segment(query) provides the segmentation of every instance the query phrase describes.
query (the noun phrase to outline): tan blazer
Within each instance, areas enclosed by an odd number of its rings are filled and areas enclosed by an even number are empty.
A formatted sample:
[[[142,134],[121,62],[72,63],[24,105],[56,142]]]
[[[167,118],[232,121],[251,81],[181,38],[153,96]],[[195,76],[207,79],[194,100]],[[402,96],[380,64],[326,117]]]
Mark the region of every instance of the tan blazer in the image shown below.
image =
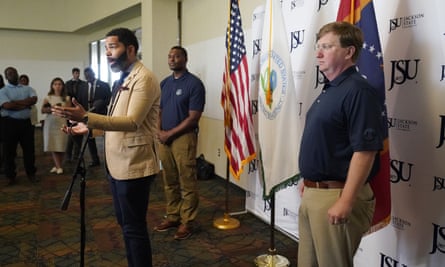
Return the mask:
[[[117,92],[109,107],[108,116],[88,112],[88,127],[92,128],[105,130],[105,155],[107,167],[112,177],[120,180],[135,179],[155,174],[159,172],[159,162],[156,144],[156,136],[160,105],[160,85],[155,75],[138,61],[135,64],[132,70],[125,80],[119,92]]]

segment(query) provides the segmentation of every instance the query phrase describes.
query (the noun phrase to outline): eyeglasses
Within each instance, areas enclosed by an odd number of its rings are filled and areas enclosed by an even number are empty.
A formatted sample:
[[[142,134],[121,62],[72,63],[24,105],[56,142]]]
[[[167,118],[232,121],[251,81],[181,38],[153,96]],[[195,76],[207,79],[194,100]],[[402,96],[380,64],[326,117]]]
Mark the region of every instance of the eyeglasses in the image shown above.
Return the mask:
[[[315,46],[315,50],[318,51],[318,50],[327,51],[331,49],[333,47],[337,45],[333,44],[321,43],[323,44],[316,44]]]

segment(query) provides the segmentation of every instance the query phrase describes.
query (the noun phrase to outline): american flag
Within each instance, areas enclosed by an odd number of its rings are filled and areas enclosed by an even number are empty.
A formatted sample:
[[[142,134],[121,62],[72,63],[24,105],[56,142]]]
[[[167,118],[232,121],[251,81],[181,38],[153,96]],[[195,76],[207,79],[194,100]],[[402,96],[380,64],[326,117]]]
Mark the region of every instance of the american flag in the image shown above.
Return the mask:
[[[221,104],[224,110],[225,142],[224,146],[229,162],[229,169],[234,178],[239,179],[245,164],[255,158],[255,141],[254,137],[252,113],[249,92],[249,83],[248,64],[246,54],[246,49],[244,43],[244,35],[241,23],[241,16],[238,3],[238,0],[230,0],[230,13],[226,37],[226,49],[225,70],[223,78],[223,87],[221,100]]]

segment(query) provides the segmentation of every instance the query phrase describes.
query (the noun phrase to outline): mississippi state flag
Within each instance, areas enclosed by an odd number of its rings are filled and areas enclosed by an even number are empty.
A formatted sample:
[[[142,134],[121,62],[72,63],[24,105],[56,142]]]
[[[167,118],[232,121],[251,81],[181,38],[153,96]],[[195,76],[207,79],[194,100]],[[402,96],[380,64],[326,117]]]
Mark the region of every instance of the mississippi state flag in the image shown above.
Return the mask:
[[[347,21],[357,26],[363,31],[364,39],[364,43],[357,65],[360,73],[366,77],[368,81],[377,91],[380,97],[382,105],[385,105],[385,87],[384,82],[383,59],[376,20],[373,3],[371,0],[341,0],[338,12],[337,21]],[[380,170],[370,183],[376,198],[376,206],[371,229],[371,232],[379,229],[389,224],[391,209],[390,171],[389,149],[387,120],[386,111],[382,116],[382,122],[386,131],[385,134],[384,148],[380,153]]]

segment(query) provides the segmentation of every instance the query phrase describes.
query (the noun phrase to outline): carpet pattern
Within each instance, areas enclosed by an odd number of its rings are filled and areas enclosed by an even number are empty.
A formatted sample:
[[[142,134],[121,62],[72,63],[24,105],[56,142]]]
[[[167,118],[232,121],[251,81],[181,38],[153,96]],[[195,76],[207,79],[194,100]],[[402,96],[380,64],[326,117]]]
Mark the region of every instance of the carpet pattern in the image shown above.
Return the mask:
[[[67,210],[61,211],[61,203],[71,181],[76,167],[76,162],[66,162],[63,175],[49,174],[52,165],[51,154],[42,152],[42,139],[41,128],[36,128],[36,163],[40,182],[33,184],[27,180],[19,150],[19,155],[17,159],[18,183],[12,186],[7,186],[7,179],[0,175],[0,266],[9,267],[27,267],[80,266],[80,205],[79,197],[81,176],[76,178]],[[165,209],[162,180],[159,176],[153,183],[147,217],[152,245],[154,267],[228,267],[232,266],[243,267],[256,266],[254,262],[256,257],[267,254],[270,247],[270,227],[252,214],[244,213],[231,217],[240,221],[240,227],[230,230],[221,230],[213,227],[214,219],[222,218],[225,210],[225,202],[226,184],[225,180],[217,177],[204,181],[199,181],[200,193],[200,212],[197,219],[199,226],[197,230],[189,239],[178,241],[173,239],[174,229],[161,233],[152,231],[153,227],[161,222]],[[121,231],[115,220],[110,192],[103,167],[87,168],[86,174],[85,215],[86,226],[84,257],[85,266],[99,267],[118,266],[127,266]],[[296,266],[298,243],[277,231],[275,231],[275,247],[278,253],[290,260],[290,266]],[[236,186],[229,184],[229,212],[244,211],[245,192]],[[97,138],[98,148],[102,152],[103,142],[102,138]],[[90,159],[87,151],[84,162],[88,165]]]

